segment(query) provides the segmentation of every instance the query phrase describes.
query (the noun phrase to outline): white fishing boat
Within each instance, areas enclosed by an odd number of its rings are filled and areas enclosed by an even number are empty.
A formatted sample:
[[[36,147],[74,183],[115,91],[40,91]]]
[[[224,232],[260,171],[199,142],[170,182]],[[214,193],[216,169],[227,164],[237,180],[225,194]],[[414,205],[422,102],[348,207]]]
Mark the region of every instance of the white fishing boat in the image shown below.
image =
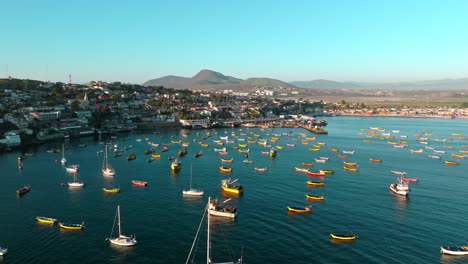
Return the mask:
[[[424,149],[419,149],[417,150],[410,150],[410,153],[413,154],[420,154],[424,153]]]
[[[66,164],[67,160],[65,157],[64,148],[64,144],[62,144],[62,155],[61,162],[63,165]]]
[[[441,246],[441,248],[440,252],[443,254],[460,256],[463,255],[468,255],[468,245],[463,245],[461,246]]]
[[[325,163],[329,160],[324,159],[314,159],[316,163]]]
[[[192,165],[191,165],[190,182],[190,188],[187,190],[182,190],[183,196],[202,196],[204,195],[204,191],[195,189],[192,188]]]
[[[390,172],[394,174],[401,175],[406,175],[407,173],[403,171],[401,171],[391,170]]]
[[[429,158],[436,159],[441,159],[441,157],[436,155],[428,155]]]
[[[118,204],[116,215],[114,219],[114,222],[110,236],[108,239],[110,242],[112,244],[120,246],[132,246],[136,245],[137,241],[134,235],[128,236],[123,235],[121,231],[120,207]],[[114,229],[116,224],[118,225],[118,236],[114,237],[113,236]]]
[[[354,155],[355,154],[355,150],[343,150],[342,152],[343,154],[347,154]]]
[[[115,175],[115,171],[109,163],[108,160],[108,153],[107,146],[105,146],[105,153],[103,162],[101,172],[106,176],[113,176]]]
[[[409,194],[410,190],[408,183],[403,181],[401,177],[399,177],[397,183],[391,184],[390,185],[390,190],[394,193],[400,195],[406,196]]]
[[[231,218],[235,218],[237,214],[237,208],[228,205],[226,206],[221,205],[217,200],[213,199],[210,197],[208,200],[208,213],[213,216],[217,216]],[[227,200],[223,202],[223,204],[231,200],[227,198]]]

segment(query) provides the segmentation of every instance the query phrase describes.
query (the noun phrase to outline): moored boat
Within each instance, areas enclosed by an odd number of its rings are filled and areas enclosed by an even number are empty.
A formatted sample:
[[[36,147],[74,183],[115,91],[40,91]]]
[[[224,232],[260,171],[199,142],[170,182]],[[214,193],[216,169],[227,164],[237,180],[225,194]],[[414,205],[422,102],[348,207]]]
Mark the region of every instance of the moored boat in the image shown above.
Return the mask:
[[[414,178],[407,178],[403,176],[401,179],[403,182],[415,183],[418,182],[418,179]]]
[[[110,236],[110,237],[106,239],[109,240],[111,244],[117,245],[120,246],[132,246],[136,245],[137,241],[134,235],[128,236],[123,235],[121,230],[120,211],[120,205],[118,205],[116,215],[114,219],[114,224],[112,228]],[[114,228],[117,224],[118,230],[118,236],[113,237],[114,229]]]
[[[75,224],[65,223],[59,222],[59,224],[60,228],[68,230],[80,230],[84,229],[84,222],[83,222],[80,224]]]
[[[132,185],[141,187],[145,187],[149,184],[145,181],[135,180],[133,180],[131,181]]]
[[[334,174],[334,170],[328,169],[324,169],[320,170],[322,171],[326,174]]]
[[[220,166],[219,169],[220,172],[224,173],[228,173],[232,172],[232,168],[224,167],[225,166]]]
[[[254,171],[259,172],[264,172],[268,170],[268,168],[264,167],[263,168],[259,168],[255,167],[254,170]]]
[[[171,170],[175,172],[179,171],[181,168],[181,162],[180,160],[176,158],[176,159],[173,160],[171,164]]]
[[[197,152],[195,155],[194,154],[195,158],[201,157],[203,155],[203,151],[201,151]]]
[[[324,182],[322,181],[306,181],[307,186],[324,186]]]
[[[358,172],[358,168],[354,167],[351,167],[343,166],[343,169],[346,171],[354,172]]]
[[[305,166],[313,166],[313,164],[311,163],[302,162],[302,165]]]
[[[397,182],[398,183],[390,184],[390,190],[394,193],[400,195],[406,196],[409,194],[410,190],[409,185],[401,179],[404,177],[400,177]]]
[[[234,194],[239,194],[243,192],[244,191],[242,186],[237,183],[238,179],[234,180],[232,180],[229,178],[227,179],[223,179],[221,182],[221,187],[223,191]]]
[[[298,213],[310,213],[311,211],[311,206],[287,206],[287,208],[289,212]]]
[[[380,159],[370,158],[370,162],[377,163],[381,163],[382,161],[382,159]]]
[[[463,159],[465,159],[465,155],[453,153],[450,155],[454,158]]]
[[[358,164],[355,162],[348,162],[344,161],[343,164],[345,166],[352,167],[356,167]]]
[[[23,195],[31,190],[30,186],[28,185],[25,186],[16,190],[16,194],[20,196]]]
[[[118,193],[120,192],[120,188],[102,188],[103,192],[106,193]]]
[[[446,164],[444,165],[459,165],[459,162],[455,161],[451,161],[447,160],[443,162]]]
[[[77,172],[79,168],[79,165],[74,164],[76,165],[71,165],[66,167],[66,171],[69,172]]]
[[[295,171],[300,172],[308,173],[310,171],[308,170],[310,169],[306,168],[295,167]]]
[[[308,175],[308,176],[315,177],[324,177],[326,175],[325,172],[324,173],[321,169],[319,172],[310,172],[309,170]]]
[[[439,251],[443,254],[452,255],[459,255],[457,256],[464,255],[468,255],[468,245],[463,245],[461,246],[441,246],[441,250]]]
[[[277,153],[277,150],[275,148],[271,148],[269,152],[269,156],[272,158],[276,157]]]
[[[403,171],[401,171],[391,170],[390,172],[397,175],[406,175],[407,173]]]
[[[237,214],[237,208],[235,208],[229,205],[224,206],[220,204],[217,200],[210,197],[208,200],[208,213],[212,216],[218,216],[222,217],[235,218]],[[224,203],[225,203],[231,199],[229,199],[223,202]]]
[[[321,201],[325,199],[325,197],[323,196],[313,195],[309,194],[305,194],[306,198],[306,199],[311,200],[317,200]]]
[[[345,240],[354,240],[358,237],[356,235],[352,233],[348,234],[341,234],[331,233],[330,235],[332,239]]]
[[[57,219],[48,217],[38,216],[37,215],[36,219],[39,223],[48,224],[55,224],[57,221]]]

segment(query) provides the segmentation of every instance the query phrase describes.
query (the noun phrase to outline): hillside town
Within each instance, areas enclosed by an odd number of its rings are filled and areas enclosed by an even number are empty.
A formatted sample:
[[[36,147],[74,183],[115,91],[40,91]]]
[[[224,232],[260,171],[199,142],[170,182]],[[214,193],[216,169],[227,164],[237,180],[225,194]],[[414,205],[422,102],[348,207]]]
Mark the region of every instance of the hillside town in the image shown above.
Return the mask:
[[[451,118],[468,118],[468,108],[442,107],[406,107],[397,108],[375,107],[371,109],[363,103],[353,104],[342,100],[338,102],[312,101],[299,97],[278,99],[275,95],[275,87],[254,87],[253,92],[238,93],[228,90],[204,92],[205,91],[179,90],[157,86],[143,86],[131,84],[100,82],[93,81],[85,85],[69,83],[32,81],[7,78],[0,81],[0,150],[4,151],[15,147],[74,137],[105,135],[112,135],[122,132],[153,130],[160,128],[189,128],[194,129],[222,127],[270,125],[281,126],[291,122],[308,127],[325,126],[327,121],[320,120],[316,117],[341,115],[430,117]]]

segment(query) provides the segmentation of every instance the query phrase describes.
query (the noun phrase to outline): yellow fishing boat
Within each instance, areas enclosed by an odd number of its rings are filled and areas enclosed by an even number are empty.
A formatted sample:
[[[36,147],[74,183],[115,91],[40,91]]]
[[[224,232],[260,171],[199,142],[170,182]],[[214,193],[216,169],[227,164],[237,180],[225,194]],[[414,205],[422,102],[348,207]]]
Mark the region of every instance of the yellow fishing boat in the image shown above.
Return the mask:
[[[332,152],[338,152],[340,151],[336,148],[329,148],[329,151]]]
[[[305,194],[307,200],[318,200],[323,201],[325,199],[324,196],[319,196],[315,195]]]
[[[324,169],[320,170],[322,171],[326,174],[334,174],[334,170],[329,170]]]
[[[458,154],[453,153],[450,155],[454,158],[463,159],[465,159],[465,155]]]
[[[120,192],[120,188],[102,188],[103,192],[106,193],[118,193]]]
[[[356,162],[348,162],[344,161],[343,164],[345,166],[349,166],[354,167],[358,165]]]
[[[358,168],[352,168],[344,166],[343,169],[346,171],[354,172],[358,172]]]
[[[455,161],[445,161],[445,163],[444,161],[445,165],[459,165],[459,162]]]
[[[59,222],[59,224],[60,228],[68,230],[80,230],[84,229],[84,222],[83,222],[80,224],[70,224]]]
[[[358,237],[354,234],[336,234],[332,233],[330,234],[331,238],[341,240],[354,240]]]
[[[54,224],[58,221],[56,220],[58,219],[46,217],[41,216],[37,216],[36,219],[39,223],[48,224]]]
[[[224,167],[225,166],[220,166],[219,168],[220,172],[227,173],[228,173],[232,172],[232,168]]]
[[[161,158],[160,157],[160,154],[152,154],[152,158],[157,159]]]
[[[378,159],[370,158],[370,162],[377,163],[381,163],[382,161],[382,159]]]
[[[243,192],[243,187],[237,183],[237,179],[235,180],[231,180],[230,178],[228,179],[223,179],[221,183],[221,187],[223,191],[234,194],[239,194]]]
[[[324,186],[324,182],[320,181],[308,181],[306,182],[307,186]]]

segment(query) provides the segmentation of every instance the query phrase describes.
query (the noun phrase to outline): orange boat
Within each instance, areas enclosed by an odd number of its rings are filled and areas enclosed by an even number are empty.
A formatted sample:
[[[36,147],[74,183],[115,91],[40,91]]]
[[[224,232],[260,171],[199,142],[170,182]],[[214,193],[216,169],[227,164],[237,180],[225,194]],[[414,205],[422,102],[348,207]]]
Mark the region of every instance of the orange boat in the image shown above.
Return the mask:
[[[382,161],[382,159],[378,159],[370,158],[370,162],[379,163],[383,162]]]
[[[146,187],[148,183],[146,181],[132,180],[132,185],[142,187]]]
[[[307,163],[303,162],[302,165],[305,166],[313,166],[313,164],[311,163]]]

